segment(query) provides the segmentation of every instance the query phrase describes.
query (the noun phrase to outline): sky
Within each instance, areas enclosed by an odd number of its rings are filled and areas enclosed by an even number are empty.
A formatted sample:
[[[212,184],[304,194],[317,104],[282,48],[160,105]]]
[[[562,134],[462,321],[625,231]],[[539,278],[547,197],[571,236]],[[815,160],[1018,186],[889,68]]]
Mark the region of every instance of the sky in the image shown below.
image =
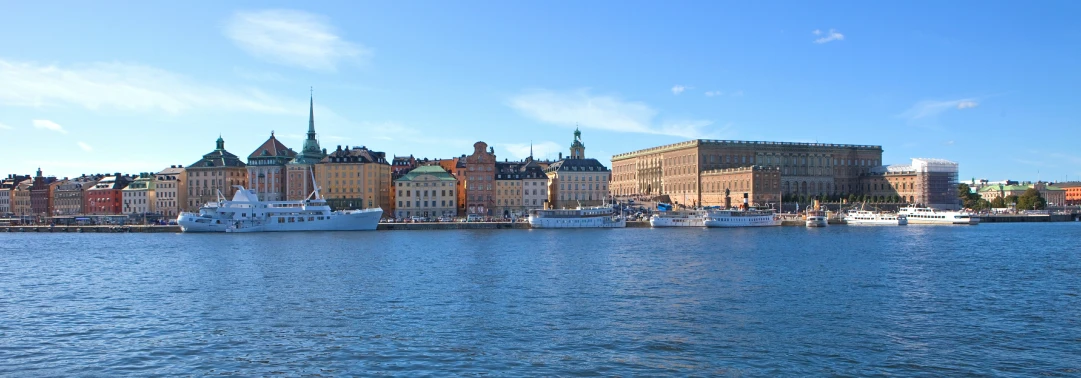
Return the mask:
[[[299,151],[307,126],[309,96],[314,93],[316,130],[322,147],[363,146],[389,155],[444,158],[470,154],[476,140],[493,146],[498,159],[523,159],[533,147],[534,157],[554,159],[569,149],[575,127],[580,127],[587,155],[610,165],[610,155],[697,138],[881,145],[886,164],[907,164],[914,156],[958,161],[962,180],[1081,180],[1081,21],[1081,2],[954,1],[702,2],[590,1],[398,1],[392,2],[116,1],[74,2],[0,0],[0,140],[8,157],[0,163],[0,173],[30,174],[39,167],[57,177],[113,172],[155,172],[174,164],[189,165],[211,150],[220,134],[228,151],[245,158],[273,133],[288,146]]]

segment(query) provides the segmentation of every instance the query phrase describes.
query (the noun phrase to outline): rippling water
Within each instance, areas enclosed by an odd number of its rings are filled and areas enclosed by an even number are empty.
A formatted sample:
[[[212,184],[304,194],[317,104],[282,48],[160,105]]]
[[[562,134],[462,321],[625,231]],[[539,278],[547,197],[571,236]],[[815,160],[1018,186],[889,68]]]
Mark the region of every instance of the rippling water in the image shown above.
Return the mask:
[[[1079,375],[1081,364],[1081,223],[993,224],[955,227],[861,227],[738,229],[517,230],[198,235],[144,234],[0,234],[0,374],[33,376],[198,375],[458,375],[492,373],[504,375],[969,375]]]

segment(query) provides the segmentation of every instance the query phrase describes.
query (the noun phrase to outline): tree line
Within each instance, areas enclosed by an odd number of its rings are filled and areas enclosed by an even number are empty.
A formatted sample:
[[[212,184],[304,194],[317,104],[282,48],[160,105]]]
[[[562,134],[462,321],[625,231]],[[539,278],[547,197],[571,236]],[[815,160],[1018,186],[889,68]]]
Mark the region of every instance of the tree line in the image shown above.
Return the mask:
[[[1007,208],[1011,204],[1015,204],[1015,209],[1022,210],[1041,210],[1046,209],[1047,202],[1042,196],[1039,191],[1034,188],[1029,188],[1019,196],[1013,194],[1003,197],[998,197],[990,201],[983,198],[977,193],[972,193],[971,188],[968,184],[962,183],[958,185],[958,198],[961,199],[964,207],[969,209],[978,210],[987,210],[993,208]]]

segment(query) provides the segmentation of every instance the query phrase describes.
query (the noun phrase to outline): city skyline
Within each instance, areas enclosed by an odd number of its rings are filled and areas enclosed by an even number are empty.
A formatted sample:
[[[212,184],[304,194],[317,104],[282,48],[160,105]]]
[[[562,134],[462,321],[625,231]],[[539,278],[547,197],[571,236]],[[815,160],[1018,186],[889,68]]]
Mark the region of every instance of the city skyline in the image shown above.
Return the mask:
[[[315,87],[315,124],[322,147],[363,146],[392,155],[450,159],[468,153],[477,140],[494,147],[499,159],[520,160],[533,149],[537,158],[553,160],[568,151],[575,126],[582,128],[587,155],[610,166],[611,155],[698,138],[882,145],[884,164],[905,164],[913,157],[942,158],[960,163],[960,178],[1061,181],[1081,178],[1081,157],[1070,142],[1078,139],[1077,114],[1078,54],[1062,47],[1081,45],[1081,29],[1068,17],[1081,8],[1070,2],[1052,2],[1036,7],[1010,3],[804,4],[683,3],[678,5],[598,3],[435,4],[322,2],[288,9],[262,7],[253,2],[197,4],[70,4],[62,9],[38,3],[9,3],[0,23],[0,135],[17,158],[3,164],[4,173],[30,174],[40,166],[47,175],[74,177],[81,173],[156,172],[175,164],[189,165],[212,148],[219,133],[232,153],[246,156],[273,132],[289,147],[299,151],[307,127],[309,87]]]

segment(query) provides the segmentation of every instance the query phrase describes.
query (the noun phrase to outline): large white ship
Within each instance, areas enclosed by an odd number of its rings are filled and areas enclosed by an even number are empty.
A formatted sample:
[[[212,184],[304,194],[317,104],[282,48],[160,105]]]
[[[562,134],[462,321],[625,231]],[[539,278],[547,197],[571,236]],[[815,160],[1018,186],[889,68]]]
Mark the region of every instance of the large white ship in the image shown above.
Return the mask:
[[[849,225],[908,225],[907,215],[902,214],[895,214],[860,210],[848,213],[844,217],[845,223]]]
[[[965,211],[947,211],[924,207],[909,206],[900,209],[898,214],[906,216],[908,223],[913,224],[924,224],[947,225],[953,224],[970,225],[975,225],[979,223],[979,218]]]
[[[740,227],[755,227],[780,226],[782,221],[780,217],[772,211],[754,210],[740,210],[733,209],[729,210],[715,210],[709,211],[704,223],[706,227],[715,228]]]
[[[621,228],[626,227],[626,220],[623,216],[615,214],[615,210],[611,207],[589,207],[574,209],[538,209],[530,210],[528,220],[531,228]]]
[[[688,210],[686,211],[670,211],[658,212],[651,216],[649,220],[651,227],[704,227],[708,213],[704,210]]]
[[[349,231],[376,230],[383,211],[379,208],[357,210],[333,211],[319,194],[318,189],[307,199],[299,201],[259,201],[254,190],[237,186],[237,191],[231,201],[219,196],[218,202],[206,203],[198,213],[182,212],[176,220],[183,232],[263,232],[286,231]]]

